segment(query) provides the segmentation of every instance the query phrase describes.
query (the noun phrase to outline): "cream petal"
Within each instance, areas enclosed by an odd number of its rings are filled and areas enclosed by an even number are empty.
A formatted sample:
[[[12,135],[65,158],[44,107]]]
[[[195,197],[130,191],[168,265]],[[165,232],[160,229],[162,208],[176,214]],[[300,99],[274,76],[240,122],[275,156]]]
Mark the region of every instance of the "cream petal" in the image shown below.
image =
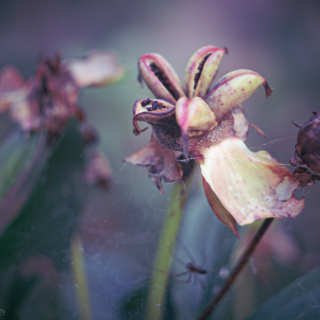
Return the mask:
[[[222,204],[235,218],[239,225],[243,225],[251,223],[255,221],[271,217],[281,218],[297,216],[301,211],[304,205],[304,199],[299,200],[293,196],[293,192],[299,187],[299,182],[283,164],[270,156],[266,151],[251,152],[239,138],[233,136],[216,145],[200,150],[200,153],[204,159],[199,161],[202,174],[205,179],[219,199]]]

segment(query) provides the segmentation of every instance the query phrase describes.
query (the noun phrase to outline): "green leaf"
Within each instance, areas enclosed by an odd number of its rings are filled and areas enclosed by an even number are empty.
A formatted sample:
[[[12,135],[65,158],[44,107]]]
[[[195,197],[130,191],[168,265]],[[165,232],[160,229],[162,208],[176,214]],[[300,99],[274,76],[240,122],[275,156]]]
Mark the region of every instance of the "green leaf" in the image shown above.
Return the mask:
[[[83,166],[83,140],[74,122],[67,129],[63,138],[59,145],[47,163],[46,168],[38,181],[36,186],[22,210],[19,216],[9,227],[0,239],[0,251],[2,254],[2,263],[12,264],[13,262],[20,263],[24,261],[29,256],[37,254],[44,254],[53,260],[57,269],[64,269],[67,264],[66,257],[66,250],[69,251],[70,240],[80,213],[83,188],[82,180]]]
[[[318,268],[304,275],[297,279],[266,301],[259,307],[257,309],[254,314],[246,318],[248,320],[275,320],[298,319],[311,320],[320,318],[320,268]]]
[[[10,223],[14,220],[26,201],[50,153],[52,148],[46,147],[46,133],[32,133],[28,138],[24,138],[21,131],[15,131],[4,141],[0,147],[0,211],[1,215],[0,224],[0,236]]]

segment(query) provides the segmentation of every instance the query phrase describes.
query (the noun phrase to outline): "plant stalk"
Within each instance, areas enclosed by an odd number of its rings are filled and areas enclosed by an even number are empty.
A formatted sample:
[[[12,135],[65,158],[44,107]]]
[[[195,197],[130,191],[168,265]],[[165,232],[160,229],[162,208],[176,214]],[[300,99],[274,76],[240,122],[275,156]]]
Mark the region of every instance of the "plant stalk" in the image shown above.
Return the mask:
[[[245,251],[238,261],[231,274],[219,292],[208,305],[198,319],[199,320],[203,320],[207,319],[228,290],[232,285],[235,281],[237,277],[246,265],[248,261],[256,247],[274,219],[275,218],[269,218],[264,220],[264,221],[253,238]]]
[[[72,241],[71,247],[73,267],[74,281],[77,287],[78,302],[82,320],[92,320],[91,309],[87,279],[85,269],[85,264],[83,256],[83,249],[81,241],[77,234]]]
[[[182,179],[182,182],[176,182],[173,186],[171,197],[166,215],[159,242],[153,270],[151,285],[149,290],[147,311],[147,315],[146,319],[151,320],[161,320],[164,310],[165,304],[164,299],[167,286],[168,277],[168,273],[170,269],[171,259],[175,245],[177,236],[182,216],[184,206],[188,193],[192,178],[192,171],[187,177]]]

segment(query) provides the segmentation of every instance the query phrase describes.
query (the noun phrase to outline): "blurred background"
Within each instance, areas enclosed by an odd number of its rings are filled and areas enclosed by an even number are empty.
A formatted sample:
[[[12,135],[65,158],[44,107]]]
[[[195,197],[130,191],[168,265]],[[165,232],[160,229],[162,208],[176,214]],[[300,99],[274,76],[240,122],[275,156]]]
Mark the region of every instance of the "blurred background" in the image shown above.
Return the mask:
[[[251,128],[247,144],[253,151],[266,150],[275,158],[288,165],[293,155],[298,129],[292,125],[291,120],[303,125],[310,117],[312,111],[320,111],[320,1],[265,1],[245,0],[241,1],[171,0],[154,1],[59,0],[52,1],[30,0],[0,0],[0,66],[13,63],[25,77],[31,76],[41,55],[61,51],[63,58],[82,56],[91,49],[109,49],[117,53],[125,69],[125,74],[119,82],[105,88],[83,90],[79,102],[100,135],[100,150],[108,158],[113,171],[112,182],[108,191],[93,187],[87,195],[78,227],[82,241],[88,280],[93,319],[141,319],[144,312],[146,289],[152,270],[151,266],[172,186],[166,184],[164,196],[160,194],[147,176],[146,169],[123,163],[123,159],[144,146],[150,138],[150,130],[136,138],[132,132],[132,105],[135,100],[153,96],[146,87],[142,88],[137,81],[137,60],[143,53],[156,52],[164,56],[173,66],[182,79],[188,58],[201,46],[210,45],[229,48],[229,53],[222,60],[218,78],[235,69],[252,69],[267,79],[274,92],[267,100],[262,87],[243,105],[248,120],[266,132],[266,140]],[[306,199],[305,209],[296,219],[280,221],[269,229],[264,243],[239,283],[225,303],[233,308],[221,311],[220,319],[241,319],[269,296],[300,275],[320,265],[319,210],[320,209],[319,184],[301,193]],[[241,241],[237,240],[223,225],[217,222],[205,201],[199,174],[195,176],[179,238],[200,264],[205,256],[207,269],[220,267],[208,281],[210,288],[204,292],[198,284],[178,284],[172,279],[168,305],[176,309],[165,316],[169,319],[194,319],[201,308],[198,301],[205,293],[207,298],[217,291],[250,231],[244,227],[240,228]],[[59,277],[62,309],[59,319],[81,318],[77,305],[72,275],[67,271]],[[50,295],[50,289],[34,290],[20,313],[20,319],[46,319],[56,319],[43,306]],[[176,255],[186,263],[189,258],[178,247]],[[172,272],[176,273],[184,271],[177,265]]]

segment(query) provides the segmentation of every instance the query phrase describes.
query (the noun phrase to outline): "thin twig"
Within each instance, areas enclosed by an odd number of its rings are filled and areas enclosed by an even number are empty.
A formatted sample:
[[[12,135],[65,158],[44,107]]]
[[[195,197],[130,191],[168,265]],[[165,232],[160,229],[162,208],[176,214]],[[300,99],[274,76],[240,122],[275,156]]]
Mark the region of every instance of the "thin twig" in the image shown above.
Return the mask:
[[[275,218],[269,218],[264,220],[264,221],[257,232],[253,238],[245,251],[238,261],[233,271],[224,285],[219,292],[213,299],[205,309],[204,311],[198,319],[199,320],[203,320],[207,319],[228,290],[235,281],[237,277],[246,265],[253,252],[260,241],[262,237],[274,219]]]

